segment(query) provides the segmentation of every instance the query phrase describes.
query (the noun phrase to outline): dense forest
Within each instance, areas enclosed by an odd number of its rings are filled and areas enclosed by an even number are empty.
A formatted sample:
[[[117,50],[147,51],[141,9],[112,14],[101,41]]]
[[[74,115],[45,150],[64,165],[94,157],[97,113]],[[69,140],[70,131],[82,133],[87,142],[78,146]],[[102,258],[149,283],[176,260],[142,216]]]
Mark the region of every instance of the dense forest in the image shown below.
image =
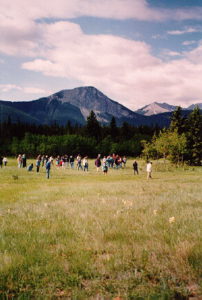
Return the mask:
[[[78,153],[91,157],[95,157],[99,152],[103,155],[114,153],[135,157],[142,155],[147,159],[160,157],[169,158],[174,162],[182,162],[186,161],[192,164],[201,165],[202,133],[202,124],[200,111],[197,107],[187,118],[182,117],[180,107],[178,107],[171,117],[170,127],[162,130],[158,126],[152,127],[144,126],[134,127],[125,122],[121,127],[117,126],[114,116],[108,126],[101,125],[97,120],[95,113],[91,111],[85,126],[72,125],[69,121],[65,126],[60,126],[54,122],[52,125],[41,125],[27,124],[19,122],[14,124],[8,119],[6,122],[0,124],[0,143],[1,155],[16,155],[20,153],[26,153],[27,156],[34,157],[39,154],[54,155],[77,155]]]
[[[72,125],[69,121],[65,126],[61,126],[55,123],[51,125],[41,125],[27,124],[19,122],[14,124],[9,121],[0,124],[0,144],[2,155],[16,155],[19,153],[26,153],[29,157],[34,157],[40,153],[54,156],[66,154],[71,155],[76,155],[79,153],[82,155],[87,155],[90,157],[94,157],[99,153],[105,154],[114,153],[118,153],[121,155],[140,156],[142,150],[141,141],[142,140],[150,141],[155,132],[159,132],[159,127],[148,127],[146,126],[134,127],[125,122],[121,127],[117,127],[115,118],[113,118],[108,126],[103,126],[97,121],[96,116],[93,111],[92,111],[88,118],[85,126]]]

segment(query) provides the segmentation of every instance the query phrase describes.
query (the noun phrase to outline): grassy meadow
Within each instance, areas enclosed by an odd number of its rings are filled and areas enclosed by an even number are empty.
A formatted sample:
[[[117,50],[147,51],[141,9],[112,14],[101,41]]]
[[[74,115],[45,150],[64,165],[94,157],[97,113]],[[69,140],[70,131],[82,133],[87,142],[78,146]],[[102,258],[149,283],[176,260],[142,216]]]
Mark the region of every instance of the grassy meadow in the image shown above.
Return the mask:
[[[153,179],[146,180],[145,161],[139,161],[140,175],[133,175],[132,160],[128,160],[126,168],[118,170],[110,170],[105,177],[101,171],[97,172],[94,166],[94,160],[90,160],[89,173],[81,171],[52,167],[51,172],[51,178],[46,180],[44,168],[30,172],[25,169],[18,169],[16,160],[10,158],[7,167],[0,169],[0,299],[117,299],[185,299],[202,296],[202,236],[201,232],[202,216],[202,168],[192,167],[176,168],[158,161],[153,163]]]

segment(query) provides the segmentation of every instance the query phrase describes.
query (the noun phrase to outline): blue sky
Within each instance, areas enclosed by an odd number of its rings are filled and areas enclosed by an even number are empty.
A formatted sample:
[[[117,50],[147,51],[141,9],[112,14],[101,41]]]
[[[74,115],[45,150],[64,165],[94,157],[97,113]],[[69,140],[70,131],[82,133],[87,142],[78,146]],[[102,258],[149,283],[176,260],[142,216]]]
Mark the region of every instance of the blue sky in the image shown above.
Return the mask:
[[[96,87],[109,97],[132,109],[136,109],[155,101],[185,106],[202,101],[202,87],[201,83],[202,73],[202,0],[196,0],[76,0],[50,0],[46,4],[39,0],[0,0],[1,7],[0,18],[0,100],[30,100],[49,95],[60,90],[89,85]]]

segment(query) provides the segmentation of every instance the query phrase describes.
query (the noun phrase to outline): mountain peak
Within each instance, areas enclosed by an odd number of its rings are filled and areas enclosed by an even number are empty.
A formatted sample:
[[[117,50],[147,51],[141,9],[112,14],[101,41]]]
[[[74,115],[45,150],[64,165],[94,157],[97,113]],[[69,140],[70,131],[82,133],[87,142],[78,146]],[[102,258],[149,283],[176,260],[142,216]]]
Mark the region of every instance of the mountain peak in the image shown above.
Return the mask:
[[[98,121],[106,123],[110,121],[111,116],[114,116],[116,118],[120,118],[120,116],[127,117],[132,119],[135,115],[134,112],[115,101],[109,98],[96,88],[92,86],[83,86],[85,87],[80,87],[72,89],[63,90],[48,97],[48,102],[57,101],[61,103],[68,103],[75,106],[79,108],[84,118],[86,119],[92,109],[96,113]]]
[[[58,96],[56,97],[62,98],[65,96],[63,95],[70,94],[78,94],[76,95],[85,94],[92,94],[96,95],[97,94],[101,94],[103,95],[98,89],[92,86],[85,86],[83,87],[79,87],[71,89],[65,89],[58,92],[52,95],[52,97]]]
[[[154,102],[150,104],[145,106],[135,112],[138,113],[142,115],[148,116],[155,115],[160,113],[171,112],[175,110],[176,106],[173,106],[166,103],[164,103]]]
[[[199,107],[199,109],[202,109],[202,103],[198,103],[190,105],[187,109],[189,110],[193,110],[195,107]]]

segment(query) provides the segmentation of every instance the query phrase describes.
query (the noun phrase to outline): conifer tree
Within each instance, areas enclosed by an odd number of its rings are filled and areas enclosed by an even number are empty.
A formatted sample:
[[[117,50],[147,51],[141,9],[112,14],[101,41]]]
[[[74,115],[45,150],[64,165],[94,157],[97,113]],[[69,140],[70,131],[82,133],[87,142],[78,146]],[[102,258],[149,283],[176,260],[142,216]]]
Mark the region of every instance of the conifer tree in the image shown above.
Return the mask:
[[[110,133],[112,140],[117,140],[118,133],[118,129],[116,124],[116,120],[114,116],[113,116],[110,123]]]
[[[65,130],[67,134],[72,134],[73,132],[73,128],[71,123],[68,119],[66,126],[65,125]]]
[[[98,141],[100,138],[101,134],[101,130],[100,125],[93,110],[92,110],[87,118],[87,122],[86,127],[87,134],[88,136],[96,138]]]
[[[126,122],[123,122],[122,126],[120,130],[120,136],[122,140],[127,140],[131,138],[132,137],[131,133],[131,129],[130,125]]]
[[[190,164],[195,165],[201,165],[202,155],[202,116],[198,107],[196,107],[190,114],[187,121],[187,134],[186,132],[188,143],[188,158],[190,162]]]
[[[173,131],[177,130],[177,133],[180,134],[184,131],[184,118],[182,116],[182,109],[179,105],[173,113],[172,112],[170,127],[168,128],[172,131]]]

